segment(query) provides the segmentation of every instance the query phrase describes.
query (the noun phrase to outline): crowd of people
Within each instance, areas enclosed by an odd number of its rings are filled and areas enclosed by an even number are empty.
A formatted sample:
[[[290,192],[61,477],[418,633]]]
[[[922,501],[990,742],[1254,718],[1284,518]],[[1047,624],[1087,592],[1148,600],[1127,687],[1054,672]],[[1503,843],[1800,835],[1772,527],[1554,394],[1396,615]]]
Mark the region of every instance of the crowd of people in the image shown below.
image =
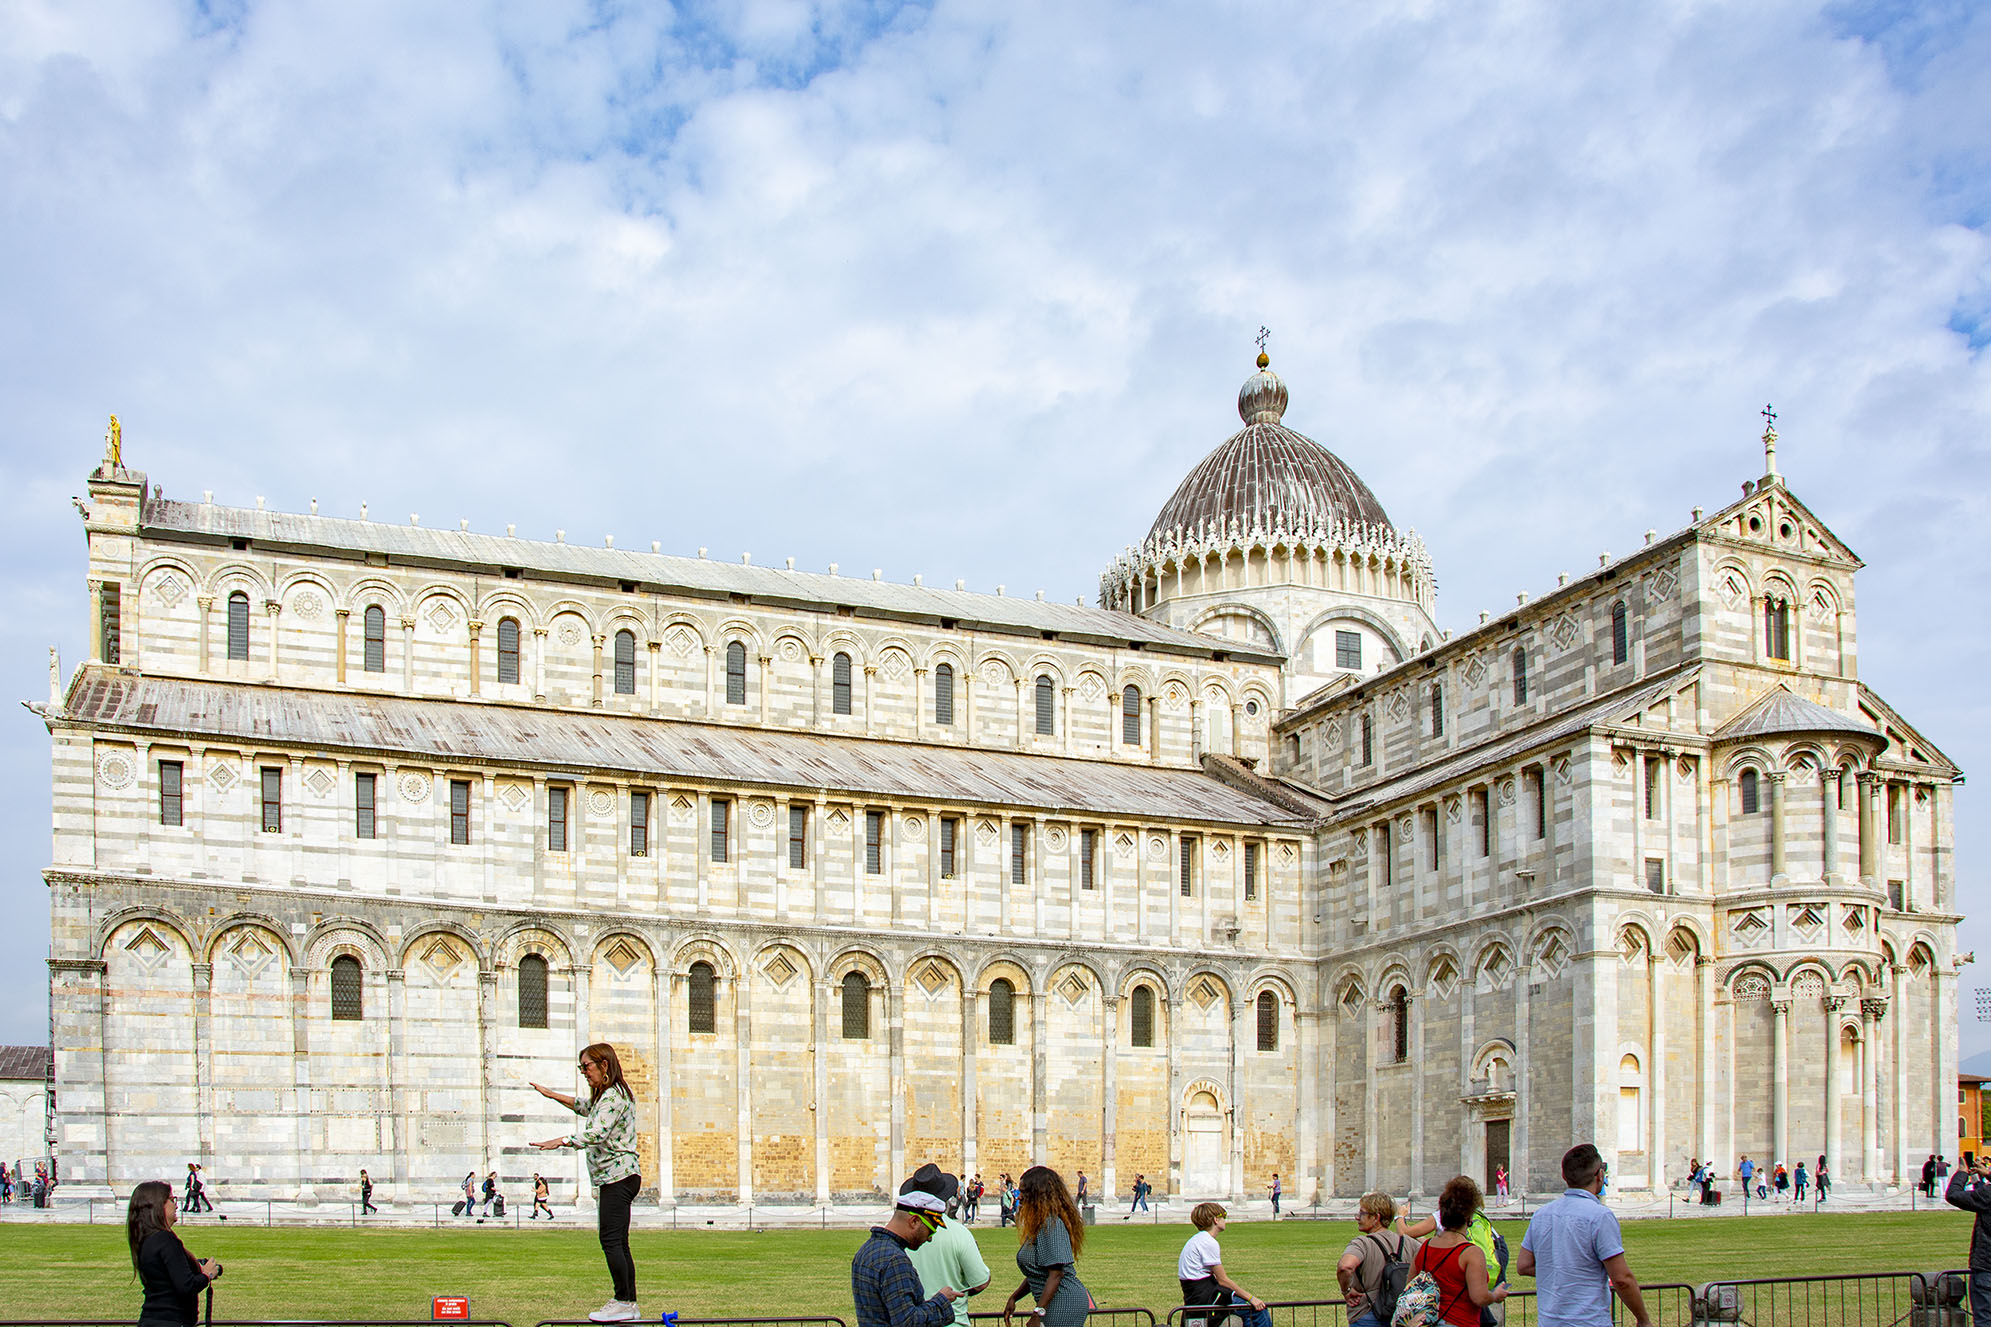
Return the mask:
[[[26,1162],[22,1160],[11,1169],[0,1161],[0,1205],[10,1205],[17,1200],[39,1208],[47,1207],[54,1185],[46,1162],[37,1162],[33,1178],[28,1177],[25,1172]]]

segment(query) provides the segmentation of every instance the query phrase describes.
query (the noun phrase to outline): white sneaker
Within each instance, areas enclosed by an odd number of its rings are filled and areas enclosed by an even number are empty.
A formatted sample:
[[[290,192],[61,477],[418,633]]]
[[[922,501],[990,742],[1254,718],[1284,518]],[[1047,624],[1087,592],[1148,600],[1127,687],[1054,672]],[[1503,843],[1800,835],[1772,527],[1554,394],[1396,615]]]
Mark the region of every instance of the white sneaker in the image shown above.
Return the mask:
[[[640,1319],[640,1311],[636,1303],[632,1301],[611,1300],[588,1315],[590,1320],[596,1322],[632,1322]]]

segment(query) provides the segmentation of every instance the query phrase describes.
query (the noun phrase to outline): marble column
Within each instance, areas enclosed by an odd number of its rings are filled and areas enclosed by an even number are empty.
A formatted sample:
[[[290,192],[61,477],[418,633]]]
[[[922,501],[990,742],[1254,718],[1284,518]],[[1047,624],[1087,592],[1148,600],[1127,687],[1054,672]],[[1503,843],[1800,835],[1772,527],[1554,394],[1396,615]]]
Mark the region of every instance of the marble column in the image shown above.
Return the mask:
[[[393,1196],[404,1201],[411,1198],[409,1164],[410,1102],[402,1087],[406,1080],[406,997],[404,968],[388,968],[384,974],[387,984],[389,1022],[386,1067],[388,1103],[393,1134],[392,1159]]]
[[[213,1020],[212,1013],[213,966],[210,962],[197,962],[192,965],[193,999],[195,1027],[194,1066],[196,1085],[197,1144],[201,1158],[212,1156],[214,1148]]]
[[[308,1029],[310,968],[298,966],[290,968],[292,1082],[298,1186],[295,1195],[296,1201],[308,1203],[316,1201],[309,1177],[303,1169],[316,1153],[311,1141],[312,1095],[309,1058],[310,1054]]]
[[[753,1103],[751,1063],[752,1035],[749,977],[743,967],[732,982],[735,1018],[735,1069],[737,1161],[736,1180],[738,1203],[749,1208],[754,1201],[753,1148]],[[897,1072],[893,1076],[893,1095],[895,1103],[901,1098]],[[897,1057],[897,1027],[892,1028],[895,1066]],[[662,1086],[665,1093],[670,1090],[667,1080]],[[894,1174],[899,1174],[895,1152]]]
[[[198,612],[198,667],[200,672],[204,674],[210,670],[211,617],[214,601],[213,596],[204,596],[196,597]],[[341,647],[343,648],[343,632],[341,632]],[[341,674],[340,681],[344,680]]]
[[[1658,953],[1648,948],[1648,1070],[1647,1074],[1650,1126],[1650,1138],[1647,1170],[1649,1186],[1656,1192],[1665,1189],[1665,1163],[1667,1139],[1665,1124],[1667,1115],[1665,1060],[1666,1051],[1665,1014],[1666,1007],[1663,996],[1663,962]]]
[[[654,1006],[656,1021],[656,1057],[658,1092],[657,1135],[657,1189],[660,1206],[675,1206],[673,1080],[673,974],[667,963],[661,962],[652,969]],[[664,813],[659,792],[656,813],[660,823]],[[655,851],[661,856],[661,845]]]
[[[1857,776],[1859,795],[1859,867],[1861,882],[1869,887],[1878,887],[1880,870],[1879,865],[1880,847],[1877,835],[1876,804],[1877,776],[1870,771],[1862,771]]]
[[[904,1003],[905,989],[903,981],[888,978],[884,983],[883,995],[888,1036],[889,1089],[890,1093],[889,1176],[900,1177],[908,1173],[905,1162],[906,1142],[906,1062],[904,1038]]]
[[[347,679],[347,663],[349,620],[351,609],[339,608],[334,611],[335,625],[335,680],[338,685],[345,686]]]
[[[1824,1000],[1826,1020],[1825,1075],[1826,1082],[1825,1103],[1825,1139],[1824,1152],[1830,1163],[1837,1166],[1842,1162],[1840,1146],[1843,1102],[1839,1076],[1842,1038],[1839,1015],[1845,1001],[1843,996],[1829,995]]]
[[[815,983],[814,1031],[813,1042],[814,1098],[810,1104],[814,1119],[816,1168],[816,1202],[820,1207],[830,1203],[831,1190],[829,1130],[830,1125],[826,1103],[828,1093],[829,1013],[832,985],[826,978],[819,978]]]
[[[271,682],[280,681],[280,656],[278,623],[282,604],[274,598],[265,602],[269,625],[269,670],[268,677]]]
[[[1891,988],[1903,1002],[1902,1017],[1892,1021],[1889,1031],[1893,1068],[1891,1099],[1891,1150],[1893,1157],[1893,1177],[1897,1183],[1903,1182],[1910,1173],[1906,1151],[1907,1116],[1905,1107],[1908,1082],[1905,1029],[1907,1004],[1904,993],[1909,971],[1905,964],[1892,964],[1890,968]]]
[[[1514,1192],[1525,1195],[1533,1178],[1530,1153],[1531,1132],[1529,1123],[1531,1110],[1531,1019],[1528,972],[1518,956],[1513,974],[1515,1013],[1515,1097],[1511,1144],[1510,1175],[1518,1178],[1510,1187]],[[1561,1182],[1558,1175],[1551,1178],[1551,1188]]]
[[[1771,798],[1771,874],[1773,882],[1780,882],[1787,877],[1786,824],[1786,792],[1787,774],[1781,770],[1769,774]]]
[[[1034,976],[1028,996],[1031,1020],[1031,1088],[1032,1160],[1034,1165],[1048,1165],[1048,1036],[1047,1023],[1049,994],[1044,987],[1044,974]]]
[[[496,1063],[497,971],[481,967],[478,971],[478,1019],[477,1034],[480,1075],[478,1098],[480,1107],[479,1122],[480,1156],[495,1159],[497,1155],[498,1114],[496,1094]]]
[[[1786,998],[1773,1001],[1772,1120],[1772,1134],[1773,1150],[1777,1159],[1788,1161],[1788,1044],[1790,1000]]]
[[[1878,1041],[1880,1022],[1886,1011],[1887,1000],[1868,997],[1860,1002],[1863,1030],[1863,1053],[1861,1082],[1863,1139],[1865,1158],[1864,1176],[1870,1188],[1880,1187],[1883,1166],[1880,1143],[1879,1120],[1880,1055]]]
[[[1695,960],[1698,1020],[1696,1035],[1697,1074],[1700,1093],[1696,1154],[1704,1156],[1717,1152],[1715,1121],[1716,1114],[1714,1070],[1716,1047],[1714,980],[1715,959],[1704,955]],[[1734,1151],[1732,1125],[1727,1131],[1727,1145],[1720,1152]],[[1729,1064],[1731,1085],[1733,1081],[1733,1057],[1731,1053]],[[1726,1038],[1732,1051],[1733,1037]]]
[[[1836,770],[1827,769],[1820,772],[1821,813],[1822,817],[1822,877],[1829,882],[1838,875],[1838,816],[1837,798],[1839,791],[1839,775]]]
[[[1117,1054],[1120,1043],[1119,1014],[1120,998],[1112,993],[1102,991],[1102,1179],[1101,1196],[1110,1201],[1118,1197],[1116,1160],[1117,1146]]]

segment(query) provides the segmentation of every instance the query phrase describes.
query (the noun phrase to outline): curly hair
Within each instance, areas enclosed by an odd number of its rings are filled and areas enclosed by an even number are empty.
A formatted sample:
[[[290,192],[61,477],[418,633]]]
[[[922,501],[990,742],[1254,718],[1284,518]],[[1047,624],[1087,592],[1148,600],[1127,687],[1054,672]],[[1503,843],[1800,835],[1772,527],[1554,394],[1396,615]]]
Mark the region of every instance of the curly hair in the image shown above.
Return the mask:
[[[1018,1190],[1015,1217],[1020,1243],[1027,1244],[1033,1241],[1045,1221],[1054,1216],[1062,1220],[1069,1236],[1074,1257],[1081,1253],[1084,1240],[1084,1225],[1066,1184],[1055,1170],[1043,1166],[1033,1166],[1023,1172],[1017,1183]]]
[[[1476,1212],[1483,1206],[1482,1194],[1476,1182],[1469,1176],[1459,1175],[1446,1183],[1439,1198],[1438,1209],[1440,1225],[1446,1230],[1463,1230]]]

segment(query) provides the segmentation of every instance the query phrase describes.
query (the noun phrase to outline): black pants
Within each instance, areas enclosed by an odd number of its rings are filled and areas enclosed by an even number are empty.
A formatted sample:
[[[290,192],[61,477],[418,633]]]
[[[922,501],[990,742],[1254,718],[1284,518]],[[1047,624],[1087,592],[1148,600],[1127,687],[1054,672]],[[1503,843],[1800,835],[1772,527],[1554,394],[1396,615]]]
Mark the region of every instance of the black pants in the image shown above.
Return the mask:
[[[1973,1323],[1973,1327],[1991,1327],[1991,1270],[1973,1270],[1969,1273],[1969,1300]]]
[[[602,1186],[599,1192],[598,1213],[599,1238],[613,1283],[613,1299],[632,1303],[636,1300],[635,1269],[629,1247],[628,1236],[632,1204],[641,1184],[640,1175],[633,1175]]]
[[[371,1203],[370,1193],[362,1194],[362,1203],[361,1214],[377,1212],[377,1208]]]

